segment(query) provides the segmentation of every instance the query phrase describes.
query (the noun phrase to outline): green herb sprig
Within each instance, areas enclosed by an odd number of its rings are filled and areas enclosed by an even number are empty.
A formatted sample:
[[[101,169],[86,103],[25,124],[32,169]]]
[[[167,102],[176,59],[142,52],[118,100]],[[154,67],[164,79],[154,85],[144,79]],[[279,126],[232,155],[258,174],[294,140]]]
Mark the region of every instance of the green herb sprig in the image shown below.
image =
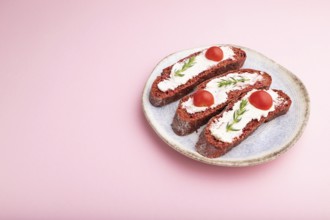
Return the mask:
[[[247,79],[241,76],[237,77],[239,78],[229,77],[231,78],[227,80],[223,80],[218,83],[218,86],[221,87],[231,85],[235,85],[239,82],[245,82],[250,80],[248,79]]]
[[[228,132],[233,131],[238,131],[241,129],[237,129],[233,128],[234,124],[235,124],[241,121],[242,116],[247,110],[245,108],[247,104],[247,100],[245,99],[243,99],[240,104],[240,105],[239,109],[234,112],[233,116],[233,120],[230,124],[228,121],[226,128],[227,133]]]
[[[175,71],[175,76],[178,76],[181,77],[185,75],[181,73],[183,72],[190,68],[194,65],[195,65],[196,61],[195,63],[196,56],[191,56],[193,57],[190,57],[188,61],[185,62],[181,69]]]

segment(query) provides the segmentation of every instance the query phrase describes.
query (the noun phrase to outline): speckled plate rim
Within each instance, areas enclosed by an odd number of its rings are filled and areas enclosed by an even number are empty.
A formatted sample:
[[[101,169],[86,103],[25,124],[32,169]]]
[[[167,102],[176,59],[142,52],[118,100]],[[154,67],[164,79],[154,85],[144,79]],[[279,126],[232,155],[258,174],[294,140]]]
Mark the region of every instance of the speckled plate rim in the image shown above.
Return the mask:
[[[158,63],[152,71],[147,81],[143,90],[142,99],[142,105],[144,114],[149,124],[160,138],[168,145],[175,150],[180,153],[190,158],[203,163],[213,165],[219,166],[236,167],[240,167],[251,166],[261,164],[275,159],[279,156],[284,153],[294,145],[299,139],[303,133],[306,126],[308,122],[310,113],[310,100],[308,92],[305,86],[301,80],[294,74],[290,71],[273,60],[269,58],[261,53],[249,48],[233,44],[217,44],[220,45],[225,45],[232,46],[240,48],[244,50],[248,50],[265,58],[284,72],[295,81],[304,99],[305,104],[306,108],[304,110],[304,119],[295,136],[289,141],[279,149],[268,154],[257,157],[249,158],[244,158],[241,160],[230,161],[226,160],[224,161],[211,159],[198,154],[197,152],[193,153],[187,150],[183,147],[169,141],[168,133],[167,135],[164,131],[163,133],[156,127],[159,125],[150,119],[149,114],[150,109],[144,104],[149,101],[148,84],[151,82],[151,77],[157,66],[161,63],[167,58],[175,54],[183,52],[194,49],[194,48],[178,51],[169,55],[165,57],[160,61]],[[210,46],[208,46],[197,47],[200,48],[206,48]]]

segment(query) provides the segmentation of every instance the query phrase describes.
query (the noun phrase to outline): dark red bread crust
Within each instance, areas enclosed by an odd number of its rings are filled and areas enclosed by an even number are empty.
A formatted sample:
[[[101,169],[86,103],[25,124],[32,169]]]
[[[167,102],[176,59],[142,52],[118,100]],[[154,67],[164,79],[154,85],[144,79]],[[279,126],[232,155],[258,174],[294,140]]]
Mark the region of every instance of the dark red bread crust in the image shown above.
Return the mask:
[[[261,124],[269,121],[277,117],[286,113],[289,109],[292,101],[287,94],[280,90],[274,90],[282,97],[287,101],[278,107],[273,111],[269,113],[267,117],[261,117],[260,121],[254,120],[248,123],[246,127],[243,129],[243,133],[231,143],[228,143],[217,140],[211,133],[209,129],[212,122],[218,118],[222,116],[222,113],[212,118],[204,129],[201,133],[198,141],[195,147],[197,152],[202,155],[209,158],[215,158],[225,154],[234,147],[238,145],[257,129]],[[225,110],[226,111],[231,110],[235,102],[230,103]]]
[[[162,71],[161,75],[156,78],[152,85],[151,90],[149,95],[149,99],[151,104],[157,107],[163,106],[167,104],[175,101],[181,98],[189,93],[199,84],[204,81],[208,79],[222,74],[228,71],[238,69],[244,64],[246,57],[246,53],[242,50],[238,48],[231,47],[235,54],[234,56],[235,60],[229,59],[223,61],[218,64],[212,68],[204,71],[197,76],[192,78],[186,83],[180,86],[174,90],[168,90],[164,92],[158,89],[158,83],[168,78],[171,72],[171,70],[174,64],[166,68]],[[179,62],[183,61],[183,60],[199,54],[200,52],[196,52],[180,60]]]
[[[201,126],[207,123],[209,119],[222,111],[227,105],[231,100],[234,100],[242,94],[247,92],[253,89],[268,89],[271,84],[272,80],[271,76],[265,72],[264,72],[262,81],[257,81],[254,85],[250,85],[245,88],[241,90],[232,91],[228,93],[228,101],[212,109],[208,109],[205,111],[192,114],[188,113],[185,109],[183,109],[181,104],[189,99],[193,94],[185,96],[180,102],[173,119],[172,126],[173,131],[178,135],[182,136],[187,135],[198,129]],[[244,72],[253,73],[257,73],[261,74],[262,71],[251,69],[241,69],[238,71],[236,70],[230,71],[222,75],[220,77],[233,73],[246,73]],[[212,80],[220,76],[216,76],[200,84],[197,88],[197,90],[205,88],[207,83]]]

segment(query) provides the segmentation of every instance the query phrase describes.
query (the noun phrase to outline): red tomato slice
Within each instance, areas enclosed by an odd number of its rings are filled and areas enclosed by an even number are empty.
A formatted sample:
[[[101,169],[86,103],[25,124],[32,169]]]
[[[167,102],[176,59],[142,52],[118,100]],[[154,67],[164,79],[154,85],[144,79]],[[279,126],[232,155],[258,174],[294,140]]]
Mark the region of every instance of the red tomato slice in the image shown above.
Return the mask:
[[[259,91],[253,92],[249,98],[249,102],[255,107],[262,110],[267,110],[271,108],[272,106],[273,100],[270,94],[265,91],[261,90]]]
[[[198,90],[193,96],[193,103],[195,106],[202,107],[208,107],[214,104],[214,99],[213,94],[206,90]]]
[[[216,46],[212,46],[214,47],[210,47],[206,52],[205,55],[207,59],[215,61],[221,61],[223,58],[223,51],[219,48],[221,47]]]

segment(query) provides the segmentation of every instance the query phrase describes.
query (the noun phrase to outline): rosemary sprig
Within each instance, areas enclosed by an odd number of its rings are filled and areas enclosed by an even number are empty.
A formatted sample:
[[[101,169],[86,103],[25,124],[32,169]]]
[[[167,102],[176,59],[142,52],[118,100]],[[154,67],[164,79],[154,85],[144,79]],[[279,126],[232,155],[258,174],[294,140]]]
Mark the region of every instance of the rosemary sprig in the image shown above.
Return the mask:
[[[236,78],[232,77],[229,77],[231,78],[227,80],[223,80],[218,83],[218,86],[221,87],[231,85],[235,85],[239,82],[245,82],[250,80],[248,79],[247,79],[241,76],[240,76]]]
[[[175,71],[175,76],[179,76],[181,77],[185,75],[181,73],[185,71],[189,68],[192,67],[195,63],[196,56],[191,56],[193,57],[190,57],[188,61],[185,62],[181,69]]]
[[[237,129],[233,128],[233,125],[240,122],[243,114],[247,111],[245,108],[247,104],[247,100],[245,99],[243,99],[240,104],[240,105],[239,109],[234,112],[233,116],[233,120],[230,124],[228,121],[226,128],[226,129],[227,132],[232,131],[238,131],[241,129]]]

